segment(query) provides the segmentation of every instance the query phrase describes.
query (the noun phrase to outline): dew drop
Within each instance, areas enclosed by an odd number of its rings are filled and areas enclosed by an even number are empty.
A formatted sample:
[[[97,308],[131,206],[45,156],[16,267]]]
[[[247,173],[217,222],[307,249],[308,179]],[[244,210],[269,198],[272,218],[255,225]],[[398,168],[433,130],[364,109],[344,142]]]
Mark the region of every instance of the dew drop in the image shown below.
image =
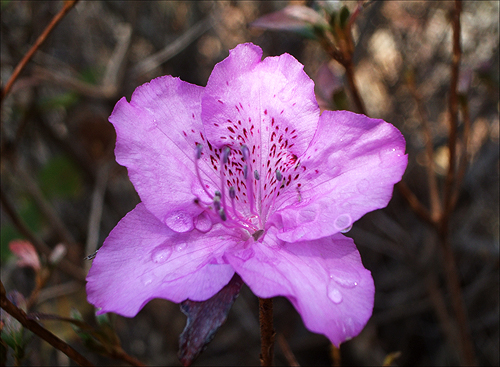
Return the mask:
[[[146,275],[142,276],[141,280],[143,285],[146,286],[150,285],[152,283],[153,279],[150,274],[144,274]]]
[[[370,186],[370,182],[366,179],[362,179],[361,181],[357,183],[357,188],[360,194],[366,194],[369,192]]]
[[[207,232],[211,230],[212,226],[212,222],[208,214],[204,210],[199,216],[194,219],[194,224],[195,228],[201,232]]]
[[[182,242],[175,245],[175,250],[178,252],[180,252],[186,249],[187,245],[187,243],[186,242]]]
[[[359,273],[355,269],[351,268],[345,269],[335,269],[330,272],[329,277],[334,281],[340,285],[345,288],[353,288],[357,286],[359,282]]]
[[[339,230],[340,231],[346,231],[346,232],[350,230],[352,226],[352,220],[349,214],[342,214],[336,218],[334,224],[335,228]]]
[[[347,227],[341,230],[340,229],[340,233],[345,233],[349,232],[352,228],[352,224]]]
[[[159,264],[166,262],[168,260],[172,253],[172,248],[169,246],[167,246],[162,245],[157,247],[151,252],[151,257],[153,262]]]
[[[165,220],[165,224],[173,230],[177,232],[182,232],[180,233],[186,232],[192,230],[194,226],[192,218],[189,214],[181,211],[177,211],[179,212],[169,213]]]
[[[340,291],[334,284],[330,283],[328,285],[327,291],[328,297],[333,303],[337,304],[341,303],[343,299],[342,295]]]

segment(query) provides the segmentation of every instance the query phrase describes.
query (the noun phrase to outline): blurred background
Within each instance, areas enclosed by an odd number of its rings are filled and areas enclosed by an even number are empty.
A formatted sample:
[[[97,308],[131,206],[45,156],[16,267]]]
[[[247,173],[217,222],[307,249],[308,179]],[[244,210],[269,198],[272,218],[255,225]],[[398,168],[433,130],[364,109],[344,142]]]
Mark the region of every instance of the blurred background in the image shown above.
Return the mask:
[[[243,42],[252,42],[263,48],[265,56],[289,53],[305,65],[305,70],[316,83],[318,101],[323,109],[357,109],[349,91],[344,68],[330,57],[318,39],[318,30],[304,12],[293,17],[282,10],[289,5],[310,7],[326,18],[342,12],[353,15],[360,3],[352,1],[79,1],[48,37],[16,81],[1,107],[1,279],[9,294],[30,311],[67,317],[79,317],[96,327],[93,307],[86,303],[84,276],[92,262],[83,258],[93,253],[120,219],[140,201],[124,169],[114,161],[115,132],[107,119],[119,97],[130,97],[136,87],[158,76],[169,74],[204,87],[214,65],[228,55],[228,50]],[[294,307],[284,298],[275,299],[276,365],[292,365],[290,351],[300,365],[381,365],[385,362],[397,365],[455,365],[463,362],[457,336],[458,325],[446,278],[446,259],[440,250],[438,232],[408,205],[408,196],[396,190],[388,208],[365,215],[348,234],[355,240],[366,268],[372,272],[376,287],[375,312],[362,333],[335,351],[325,337],[307,331]],[[353,57],[356,83],[369,116],[384,119],[399,128],[406,138],[409,163],[404,178],[407,187],[425,207],[430,208],[429,172],[442,193],[448,168],[448,101],[452,55],[452,12],[456,4],[450,1],[372,1],[362,7],[352,23]],[[449,221],[449,240],[455,259],[475,360],[480,365],[499,365],[499,35],[499,1],[463,1],[460,21],[462,54],[460,62],[458,133],[457,154],[468,161]],[[178,338],[187,320],[176,304],[163,300],[153,300],[133,319],[109,314],[109,324],[116,333],[124,351],[147,365],[177,365]],[[245,285],[224,324],[194,365],[259,365],[260,347],[257,299]],[[60,1],[1,1],[1,80],[4,87],[14,69],[64,3]],[[67,357],[37,337],[16,327],[2,312],[2,350],[7,364],[36,365],[75,365]],[[100,354],[67,321],[45,320],[41,323],[97,365],[127,364]],[[13,349],[8,333],[18,333],[17,350]],[[33,245],[20,245],[17,239],[29,239]],[[272,17],[262,16],[281,11]]]

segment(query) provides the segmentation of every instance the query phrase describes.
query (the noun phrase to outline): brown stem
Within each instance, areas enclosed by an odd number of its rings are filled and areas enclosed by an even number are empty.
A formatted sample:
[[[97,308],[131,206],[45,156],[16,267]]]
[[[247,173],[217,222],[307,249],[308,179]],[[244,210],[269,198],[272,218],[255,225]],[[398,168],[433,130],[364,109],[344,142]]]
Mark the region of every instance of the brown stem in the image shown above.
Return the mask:
[[[408,81],[409,90],[416,102],[419,113],[424,135],[426,139],[426,148],[427,160],[426,162],[427,176],[429,188],[430,205],[431,211],[431,218],[435,223],[439,220],[442,211],[434,165],[434,156],[433,139],[431,130],[424,104],[423,104],[421,95],[417,92],[413,78],[411,76]]]
[[[476,365],[474,348],[472,341],[460,284],[460,280],[458,271],[450,240],[449,227],[449,222],[452,206],[453,189],[456,185],[455,178],[456,142],[457,138],[458,108],[458,98],[457,87],[461,54],[460,41],[460,17],[462,5],[460,0],[455,0],[455,7],[452,18],[453,30],[453,52],[449,98],[449,104],[448,108],[450,127],[448,147],[449,147],[449,165],[447,175],[445,180],[443,213],[440,219],[439,234],[441,244],[442,258],[447,285],[451,298],[452,305],[458,325],[459,331],[460,348],[463,358],[462,363],[465,365]]]
[[[396,184],[396,187],[406,200],[410,206],[413,211],[422,219],[426,222],[432,225],[435,225],[428,210],[419,200],[416,196],[410,189],[407,185],[403,180]]]
[[[261,354],[260,356],[261,366],[273,366],[274,344],[274,339],[275,333],[273,327],[273,303],[271,298],[267,299],[259,298],[259,319],[260,323],[261,343]]]
[[[466,171],[468,162],[470,158],[468,149],[471,123],[470,122],[470,117],[467,100],[465,98],[461,102],[462,112],[464,123],[464,128],[463,132],[462,141],[463,151],[460,157],[455,185],[452,193],[450,207],[450,212],[455,208],[458,198],[459,191]]]
[[[451,299],[452,306],[458,326],[460,346],[462,357],[462,364],[470,366],[473,365],[477,365],[475,358],[475,354],[472,340],[470,334],[469,324],[467,319],[466,310],[463,299],[458,271],[449,236],[448,222],[443,222],[439,234],[441,242],[442,261],[448,290],[449,290]]]
[[[42,33],[38,38],[35,43],[18,64],[14,70],[10,78],[1,92],[0,98],[0,102],[3,100],[10,90],[13,84],[34,54],[40,47],[44,42],[50,33],[55,27],[63,18],[76,4],[79,0],[66,0],[64,4],[63,8],[56,14],[48,25]]]
[[[145,365],[140,361],[134,357],[128,354],[124,351],[122,350],[118,350],[120,351],[113,351],[110,355],[110,357],[121,360],[133,366],[140,367],[144,367]]]
[[[450,213],[450,207],[453,185],[455,177],[456,143],[457,138],[458,112],[458,97],[457,88],[459,73],[459,67],[461,55],[460,38],[460,24],[461,2],[460,0],[455,0],[455,10],[452,17],[453,29],[453,51],[451,71],[451,75],[448,110],[449,130],[449,139],[448,143],[449,155],[449,165],[447,175],[445,180],[444,195],[444,216],[446,220]]]
[[[297,360],[283,334],[279,333],[281,334],[277,334],[277,341],[290,367],[299,367],[300,365]]]
[[[50,332],[35,321],[28,318],[25,312],[14,305],[6,296],[6,292],[3,284],[0,280],[0,304],[2,309],[3,309],[17,320],[27,329],[31,331],[57,349],[65,354],[79,365],[84,366],[93,366],[93,364],[69,345]]]
[[[347,79],[353,100],[359,113],[367,115],[366,109],[364,104],[361,98],[357,87],[355,82],[354,75],[354,67],[350,56],[343,65],[346,71]]]

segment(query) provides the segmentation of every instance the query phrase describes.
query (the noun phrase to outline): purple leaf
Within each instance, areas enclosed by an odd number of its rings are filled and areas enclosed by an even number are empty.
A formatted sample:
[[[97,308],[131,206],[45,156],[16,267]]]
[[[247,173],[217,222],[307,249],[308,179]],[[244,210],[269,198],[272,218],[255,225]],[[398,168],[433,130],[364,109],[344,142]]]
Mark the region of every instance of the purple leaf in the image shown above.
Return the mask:
[[[228,313],[239,293],[243,282],[239,276],[235,274],[229,283],[215,295],[211,298],[202,302],[198,302],[187,300],[181,303],[181,310],[187,317],[187,323],[179,339],[179,350],[178,355],[179,359],[184,366],[189,366],[205,348],[212,339],[219,328],[226,321]]]

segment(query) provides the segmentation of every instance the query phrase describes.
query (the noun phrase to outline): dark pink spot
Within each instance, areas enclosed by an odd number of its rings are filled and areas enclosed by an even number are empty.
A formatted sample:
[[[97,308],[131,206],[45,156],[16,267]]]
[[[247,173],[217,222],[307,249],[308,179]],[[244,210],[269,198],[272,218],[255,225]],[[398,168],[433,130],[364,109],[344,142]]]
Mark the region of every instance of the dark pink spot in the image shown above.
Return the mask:
[[[266,116],[268,112],[267,110],[267,108],[264,112],[264,113]]]
[[[224,104],[224,102],[219,99],[218,102],[222,104]]]

